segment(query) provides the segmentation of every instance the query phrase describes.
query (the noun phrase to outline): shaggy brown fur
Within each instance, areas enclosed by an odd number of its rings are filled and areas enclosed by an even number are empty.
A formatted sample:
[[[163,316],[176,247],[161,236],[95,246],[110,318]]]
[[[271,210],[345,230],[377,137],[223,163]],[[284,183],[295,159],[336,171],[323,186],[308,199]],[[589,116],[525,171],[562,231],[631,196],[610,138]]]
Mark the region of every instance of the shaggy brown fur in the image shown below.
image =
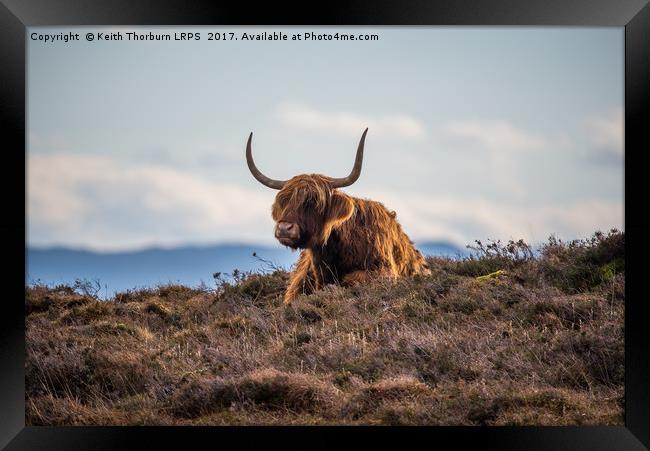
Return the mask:
[[[316,174],[295,176],[287,182],[277,195],[272,210],[273,219],[277,222],[289,222],[299,225],[300,237],[291,247],[303,249],[289,283],[284,299],[285,303],[290,303],[301,293],[310,293],[330,283],[350,284],[360,283],[374,277],[389,277],[394,278],[419,274],[430,274],[425,260],[404,232],[396,219],[396,213],[387,209],[380,202],[352,197],[331,187],[331,178]]]

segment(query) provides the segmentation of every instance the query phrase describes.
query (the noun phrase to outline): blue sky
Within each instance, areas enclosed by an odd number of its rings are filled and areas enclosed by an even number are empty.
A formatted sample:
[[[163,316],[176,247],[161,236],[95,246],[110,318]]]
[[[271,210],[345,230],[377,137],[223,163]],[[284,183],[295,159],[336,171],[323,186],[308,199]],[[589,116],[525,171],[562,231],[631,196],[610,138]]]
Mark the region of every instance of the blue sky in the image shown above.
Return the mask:
[[[281,179],[312,171],[340,177],[350,170],[361,131],[369,126],[362,177],[345,192],[378,200],[395,211],[406,232],[416,241],[447,240],[462,246],[481,238],[523,238],[538,243],[554,233],[565,240],[589,235],[597,229],[623,228],[623,28],[547,27],[325,27],[321,28],[275,27],[173,27],[53,28],[31,27],[29,33],[79,32],[82,40],[63,44],[28,40],[28,129],[27,178],[28,244],[34,246],[60,245],[105,250],[225,242],[274,243],[270,210],[275,192],[260,185],[248,172],[244,158],[245,139],[252,130],[255,161],[266,175]],[[379,41],[268,42],[208,41],[208,31],[305,33],[375,33]],[[200,41],[86,41],[83,37],[88,31],[201,32]]]

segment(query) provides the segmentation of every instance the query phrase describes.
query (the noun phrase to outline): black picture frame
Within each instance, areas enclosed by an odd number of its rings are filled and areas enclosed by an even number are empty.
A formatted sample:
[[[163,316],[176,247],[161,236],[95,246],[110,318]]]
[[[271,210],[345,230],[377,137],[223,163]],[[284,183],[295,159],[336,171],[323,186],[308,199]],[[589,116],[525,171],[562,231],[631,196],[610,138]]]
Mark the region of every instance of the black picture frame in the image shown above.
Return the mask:
[[[650,300],[644,291],[645,267],[642,260],[650,255],[650,218],[647,207],[647,168],[641,163],[650,146],[646,130],[650,124],[650,9],[647,0],[568,0],[562,1],[538,0],[523,2],[519,0],[371,1],[340,1],[317,4],[279,4],[272,2],[254,6],[246,2],[224,4],[215,2],[152,0],[143,1],[3,0],[0,10],[0,53],[3,57],[0,110],[5,131],[2,152],[5,168],[2,185],[6,207],[1,222],[1,229],[5,242],[5,287],[11,287],[3,302],[4,327],[0,329],[0,445],[9,449],[125,449],[139,447],[185,447],[196,441],[223,447],[232,439],[237,446],[262,445],[274,438],[296,442],[296,432],[301,444],[341,444],[339,434],[352,435],[362,434],[367,439],[402,444],[405,439],[418,439],[425,447],[451,440],[455,447],[471,444],[488,449],[510,449],[635,450],[650,447],[650,336],[645,328],[650,319],[646,306]],[[209,25],[423,25],[613,26],[625,28],[625,229],[626,236],[625,389],[625,427],[444,427],[394,428],[371,427],[351,428],[274,428],[52,427],[25,427],[24,334],[24,277],[19,264],[25,269],[25,199],[26,27],[45,25]]]

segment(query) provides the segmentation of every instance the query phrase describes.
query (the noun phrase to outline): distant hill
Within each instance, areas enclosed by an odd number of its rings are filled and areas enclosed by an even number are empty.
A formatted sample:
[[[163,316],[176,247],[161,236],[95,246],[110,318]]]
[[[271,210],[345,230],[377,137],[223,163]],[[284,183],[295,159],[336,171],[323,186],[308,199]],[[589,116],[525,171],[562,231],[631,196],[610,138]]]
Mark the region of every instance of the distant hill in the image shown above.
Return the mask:
[[[275,247],[240,244],[184,247],[169,249],[154,248],[137,251],[103,253],[65,248],[27,249],[27,283],[41,282],[49,285],[74,282],[76,278],[92,280],[98,279],[101,283],[103,296],[105,284],[108,296],[115,292],[137,287],[146,287],[169,283],[178,283],[190,286],[198,286],[202,281],[208,285],[213,284],[213,273],[220,272],[225,275],[236,269],[244,271],[265,269],[266,264],[261,259],[265,260],[276,266],[287,268],[295,261],[298,254],[279,246]]]
[[[208,285],[213,285],[213,273],[219,272],[226,276],[236,269],[240,271],[251,271],[268,270],[273,266],[288,269],[297,260],[298,253],[280,246],[270,246],[250,244],[224,244],[208,246],[190,246],[168,249],[154,248],[137,251],[103,253],[59,247],[55,248],[31,248],[27,250],[26,284],[38,282],[50,285],[74,283],[75,279],[99,280],[102,286],[101,295],[111,296],[114,292],[139,287],[147,287],[170,283],[197,286],[203,282]],[[426,255],[436,255],[453,257],[466,252],[446,242],[428,242],[417,246]]]
[[[431,256],[460,257],[468,256],[469,254],[468,250],[464,248],[460,248],[450,243],[441,241],[435,241],[433,242],[425,242],[420,244],[416,244],[417,248],[425,255]]]

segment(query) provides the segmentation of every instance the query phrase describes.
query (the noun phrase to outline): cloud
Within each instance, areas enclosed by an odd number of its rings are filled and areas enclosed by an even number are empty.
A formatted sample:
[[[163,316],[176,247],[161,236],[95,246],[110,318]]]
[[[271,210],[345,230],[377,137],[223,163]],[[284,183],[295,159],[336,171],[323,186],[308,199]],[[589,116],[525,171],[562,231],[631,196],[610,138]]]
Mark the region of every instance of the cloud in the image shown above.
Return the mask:
[[[259,188],[251,182],[251,188],[206,180],[187,172],[170,167],[129,163],[104,156],[57,153],[44,155],[30,155],[28,159],[27,190],[29,245],[49,245],[56,244],[86,247],[101,250],[112,250],[153,245],[171,245],[190,242],[246,241],[273,242],[270,212],[274,193]]]
[[[367,127],[375,134],[382,135],[390,135],[415,140],[423,138],[426,134],[424,126],[417,119],[405,114],[377,115],[372,116],[343,111],[335,112],[324,112],[300,104],[285,104],[278,107],[277,116],[283,124],[302,129],[357,135]]]
[[[543,147],[544,142],[541,138],[518,129],[508,122],[503,120],[486,120],[482,121],[457,121],[451,122],[446,126],[446,130],[449,135],[460,142],[479,146],[495,153],[511,153],[523,150],[535,150]]]
[[[613,108],[606,112],[598,115],[590,116],[583,121],[587,129],[591,142],[597,150],[604,151],[619,156],[623,156],[624,138],[624,117],[622,108]]]
[[[449,122],[444,126],[443,130],[452,141],[466,149],[475,149],[480,152],[478,156],[474,155],[471,159],[476,160],[481,157],[488,159],[482,164],[489,173],[500,175],[492,182],[506,193],[518,199],[524,199],[527,192],[525,184],[518,169],[522,162],[523,152],[537,151],[543,148],[546,140],[517,128],[509,122],[504,120],[463,120]]]
[[[494,238],[504,240],[522,238],[532,243],[544,242],[552,233],[564,239],[570,239],[587,237],[597,230],[608,230],[613,227],[623,230],[623,203],[591,199],[573,202],[568,205],[514,205],[475,199],[429,196],[407,192],[401,193],[375,191],[364,193],[364,197],[380,200],[386,207],[397,211],[397,217],[407,234],[413,239],[420,242],[435,239],[448,240],[461,247],[478,239]]]
[[[172,246],[186,243],[245,242],[276,244],[272,233],[273,223],[269,211],[276,192],[261,188],[251,179],[250,186],[233,184],[202,178],[174,167],[127,162],[106,156],[58,153],[29,155],[27,179],[28,245],[63,245],[101,250],[131,249],[154,245]],[[533,243],[543,241],[552,233],[566,239],[590,236],[596,229],[623,228],[623,203],[592,199],[568,202],[563,205],[533,204],[516,205],[473,198],[428,195],[405,191],[388,191],[380,189],[363,192],[351,190],[351,194],[380,201],[390,209],[395,210],[406,233],[416,241],[439,239],[451,241],[462,247],[476,239],[495,238],[504,240],[523,238]]]

